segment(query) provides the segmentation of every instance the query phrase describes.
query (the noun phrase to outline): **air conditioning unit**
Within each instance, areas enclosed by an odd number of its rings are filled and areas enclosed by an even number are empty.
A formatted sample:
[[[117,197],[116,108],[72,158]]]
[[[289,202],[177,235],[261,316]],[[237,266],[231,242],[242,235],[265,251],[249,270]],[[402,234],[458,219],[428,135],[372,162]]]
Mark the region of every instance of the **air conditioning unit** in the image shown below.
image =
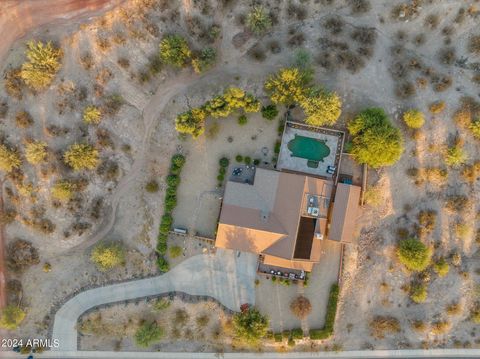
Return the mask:
[[[323,240],[324,237],[322,233],[316,232],[315,234],[315,238],[321,240]]]
[[[319,208],[315,207],[313,209],[312,207],[311,215],[314,216],[318,216],[319,214]]]

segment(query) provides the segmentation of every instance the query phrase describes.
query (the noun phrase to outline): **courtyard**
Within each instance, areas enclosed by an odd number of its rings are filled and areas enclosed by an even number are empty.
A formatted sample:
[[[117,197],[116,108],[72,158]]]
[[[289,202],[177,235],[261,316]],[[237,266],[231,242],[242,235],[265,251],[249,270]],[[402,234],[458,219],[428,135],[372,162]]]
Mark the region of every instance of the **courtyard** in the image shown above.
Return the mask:
[[[344,132],[323,128],[317,128],[302,124],[288,121],[285,125],[277,167],[277,169],[304,173],[330,179],[335,179],[338,170],[338,166],[343,146]]]

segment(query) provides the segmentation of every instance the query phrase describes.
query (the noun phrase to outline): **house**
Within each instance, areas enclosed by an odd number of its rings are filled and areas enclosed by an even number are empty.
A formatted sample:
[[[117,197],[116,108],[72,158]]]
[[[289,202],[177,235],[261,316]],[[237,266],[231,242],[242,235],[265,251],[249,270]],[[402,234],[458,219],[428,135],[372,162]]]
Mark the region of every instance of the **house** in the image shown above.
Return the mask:
[[[353,243],[355,222],[360,198],[360,187],[340,183],[335,189],[334,181],[299,174],[258,168],[254,168],[254,172],[249,180],[239,181],[234,176],[227,182],[221,210],[215,245],[217,247],[259,254],[264,265],[308,272],[312,270],[314,264],[320,261],[322,242],[328,240],[333,240],[343,243]],[[248,170],[252,171],[252,166]]]

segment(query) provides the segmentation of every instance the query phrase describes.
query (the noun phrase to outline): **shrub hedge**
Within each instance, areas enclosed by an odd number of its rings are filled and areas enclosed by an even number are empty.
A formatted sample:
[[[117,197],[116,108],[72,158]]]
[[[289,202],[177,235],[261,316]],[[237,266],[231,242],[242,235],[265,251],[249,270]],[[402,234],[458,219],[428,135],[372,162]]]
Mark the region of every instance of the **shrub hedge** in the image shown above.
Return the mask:
[[[166,179],[167,186],[164,203],[164,213],[160,221],[159,232],[157,239],[156,251],[158,256],[157,261],[157,265],[161,272],[165,272],[169,270],[169,265],[167,260],[164,256],[166,255],[168,247],[167,244],[168,234],[173,223],[172,213],[177,204],[177,197],[176,195],[178,186],[180,182],[180,176],[181,170],[185,162],[185,157],[180,154],[175,154],[171,159],[170,172]]]
[[[339,288],[338,284],[333,284],[331,287],[328,301],[324,327],[321,329],[311,329],[309,333],[310,339],[315,340],[320,340],[329,338],[333,333],[335,318],[337,309],[337,305],[339,293]]]

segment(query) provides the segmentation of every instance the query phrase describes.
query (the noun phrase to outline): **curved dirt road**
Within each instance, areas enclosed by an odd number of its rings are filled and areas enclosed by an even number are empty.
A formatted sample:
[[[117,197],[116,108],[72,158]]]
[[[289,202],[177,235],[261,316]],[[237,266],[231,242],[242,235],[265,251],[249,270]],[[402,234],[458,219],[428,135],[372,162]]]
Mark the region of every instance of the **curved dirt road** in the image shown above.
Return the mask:
[[[12,44],[32,30],[43,25],[50,24],[72,24],[74,20],[80,20],[91,16],[98,15],[120,4],[125,0],[2,0],[0,7],[0,32],[2,35],[2,41],[0,41],[0,65],[5,58]]]

